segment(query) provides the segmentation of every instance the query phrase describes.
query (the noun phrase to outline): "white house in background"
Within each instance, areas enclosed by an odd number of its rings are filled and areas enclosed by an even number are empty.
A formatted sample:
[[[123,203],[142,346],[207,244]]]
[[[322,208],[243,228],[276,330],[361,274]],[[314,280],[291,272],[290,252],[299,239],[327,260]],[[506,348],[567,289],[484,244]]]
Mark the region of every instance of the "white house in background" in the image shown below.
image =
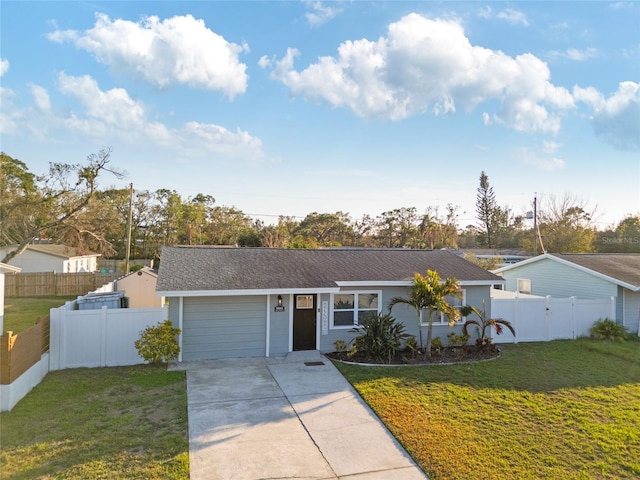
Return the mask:
[[[141,269],[123,276],[114,281],[114,291],[125,291],[125,297],[129,298],[129,308],[161,308],[164,304],[164,297],[160,296],[156,294],[156,287],[158,275],[154,270],[148,267],[144,267]]]
[[[4,284],[4,277],[5,273],[15,273],[20,272],[20,268],[9,265],[8,264],[0,263],[0,336],[4,331]]]
[[[24,252],[9,261],[10,265],[20,267],[23,273],[40,272],[73,273],[95,272],[97,269],[97,258],[101,255],[97,253],[82,253],[75,248],[63,245],[43,244],[30,244]],[[16,248],[16,245],[0,247],[0,254],[3,258],[7,253]]]
[[[572,297],[590,299],[614,297],[616,305],[615,310],[615,320],[626,327],[631,333],[639,333],[640,325],[640,254],[557,254],[553,253],[538,256],[492,271],[506,280],[506,290],[527,294],[556,297]]]

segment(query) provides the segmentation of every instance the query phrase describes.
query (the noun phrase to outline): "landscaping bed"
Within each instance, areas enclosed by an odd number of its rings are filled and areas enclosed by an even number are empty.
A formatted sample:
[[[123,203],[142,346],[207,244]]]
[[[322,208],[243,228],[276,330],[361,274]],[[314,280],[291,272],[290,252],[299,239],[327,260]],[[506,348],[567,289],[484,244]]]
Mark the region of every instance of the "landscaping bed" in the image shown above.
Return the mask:
[[[432,351],[431,356],[426,356],[422,351],[406,350],[397,351],[390,359],[379,360],[371,357],[365,352],[357,352],[352,355],[348,352],[333,352],[325,355],[331,359],[346,363],[385,365],[418,365],[467,363],[494,359],[500,356],[501,347],[494,345],[489,345],[479,348],[474,345],[466,345],[455,347],[446,347]]]

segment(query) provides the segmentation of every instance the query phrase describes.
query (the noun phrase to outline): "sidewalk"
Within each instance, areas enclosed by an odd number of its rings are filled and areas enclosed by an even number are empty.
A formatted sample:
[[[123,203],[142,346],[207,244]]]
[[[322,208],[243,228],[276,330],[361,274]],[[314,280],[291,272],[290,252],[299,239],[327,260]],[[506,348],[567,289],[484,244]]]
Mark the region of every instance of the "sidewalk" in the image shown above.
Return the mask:
[[[329,360],[314,352],[295,352],[284,358],[236,359],[183,363],[172,368],[187,370],[187,384],[191,480],[232,480],[285,479],[414,480],[427,478]]]

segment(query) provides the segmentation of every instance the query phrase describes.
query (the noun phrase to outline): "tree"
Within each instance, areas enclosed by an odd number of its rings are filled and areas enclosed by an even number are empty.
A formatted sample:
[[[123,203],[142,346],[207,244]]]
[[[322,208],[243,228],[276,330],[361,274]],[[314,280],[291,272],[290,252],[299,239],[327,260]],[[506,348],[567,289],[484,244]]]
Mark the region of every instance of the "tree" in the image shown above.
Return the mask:
[[[598,252],[635,253],[640,253],[640,216],[630,216],[623,219],[614,230],[598,233]]]
[[[418,229],[419,220],[416,208],[412,207],[409,208],[403,207],[385,212],[384,212],[377,218],[379,227],[378,230],[380,240],[384,242],[384,246],[391,248],[400,248],[409,247],[414,248],[419,246],[419,227]]]
[[[31,177],[37,186],[38,193],[13,196],[7,195],[15,182],[15,178],[22,178],[22,185],[28,184],[28,173],[24,167],[18,176],[13,175],[14,181],[3,180],[3,215],[20,215],[20,228],[14,230],[12,241],[18,245],[4,256],[1,262],[6,263],[24,251],[31,242],[45,234],[51,238],[56,238],[73,226],[78,216],[89,204],[97,190],[99,176],[104,172],[112,173],[118,178],[123,177],[121,173],[109,167],[111,152],[109,147],[95,154],[88,155],[86,164],[50,163],[48,175],[40,177]],[[16,162],[6,161],[11,168],[22,167]],[[3,172],[5,162],[3,157]]]
[[[493,327],[498,335],[502,334],[504,328],[506,327],[514,336],[516,335],[515,330],[509,321],[499,318],[486,318],[486,311],[483,304],[483,310],[481,313],[476,307],[465,305],[460,310],[461,316],[466,317],[472,313],[477,316],[477,319],[469,319],[465,321],[462,331],[463,335],[469,335],[468,328],[474,324],[479,330],[479,335],[476,341],[476,345],[481,348],[487,347],[491,342],[491,338],[487,336],[487,329]]]
[[[488,177],[483,170],[480,176],[476,199],[476,207],[481,233],[480,237],[481,243],[489,248],[494,248],[495,244],[494,239],[495,234],[497,217],[500,213],[500,208],[497,203],[493,187],[490,186]]]
[[[457,244],[457,230],[456,225],[458,208],[449,203],[447,206],[447,212],[444,218],[439,215],[438,207],[428,207],[420,223],[419,229],[421,238],[423,242],[423,246],[430,249],[443,248],[456,248]]]
[[[461,299],[462,293],[458,280],[454,278],[448,278],[442,281],[437,271],[427,270],[426,277],[416,272],[410,290],[409,298],[399,297],[394,297],[390,299],[388,307],[390,311],[396,304],[404,304],[413,307],[418,313],[418,326],[421,349],[423,345],[423,338],[422,331],[424,310],[428,310],[427,341],[424,355],[431,356],[433,318],[436,311],[440,311],[449,318],[449,327],[453,325],[460,317],[460,313],[458,309],[447,302],[447,298],[452,296]]]
[[[550,197],[546,206],[541,208],[538,213],[539,219],[538,224],[544,249],[548,252],[565,253],[581,253],[594,251],[595,230],[592,226],[592,220],[596,209],[589,211],[586,203],[577,199],[573,195],[566,194],[560,198]]]
[[[296,235],[300,235],[305,238],[313,238],[319,246],[342,246],[351,241],[355,235],[350,223],[349,215],[340,211],[334,214],[314,212],[308,215],[301,221],[296,230]]]

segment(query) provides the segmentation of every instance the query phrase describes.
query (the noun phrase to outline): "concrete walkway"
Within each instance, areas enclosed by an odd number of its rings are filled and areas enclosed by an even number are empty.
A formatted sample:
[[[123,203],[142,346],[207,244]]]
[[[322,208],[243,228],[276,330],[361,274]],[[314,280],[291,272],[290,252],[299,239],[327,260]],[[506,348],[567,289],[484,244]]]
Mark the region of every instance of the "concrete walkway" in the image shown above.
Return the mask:
[[[295,352],[283,358],[221,360],[183,363],[171,368],[187,370],[188,418],[191,480],[335,479],[364,480],[423,480],[427,478],[334,366],[317,352]]]

